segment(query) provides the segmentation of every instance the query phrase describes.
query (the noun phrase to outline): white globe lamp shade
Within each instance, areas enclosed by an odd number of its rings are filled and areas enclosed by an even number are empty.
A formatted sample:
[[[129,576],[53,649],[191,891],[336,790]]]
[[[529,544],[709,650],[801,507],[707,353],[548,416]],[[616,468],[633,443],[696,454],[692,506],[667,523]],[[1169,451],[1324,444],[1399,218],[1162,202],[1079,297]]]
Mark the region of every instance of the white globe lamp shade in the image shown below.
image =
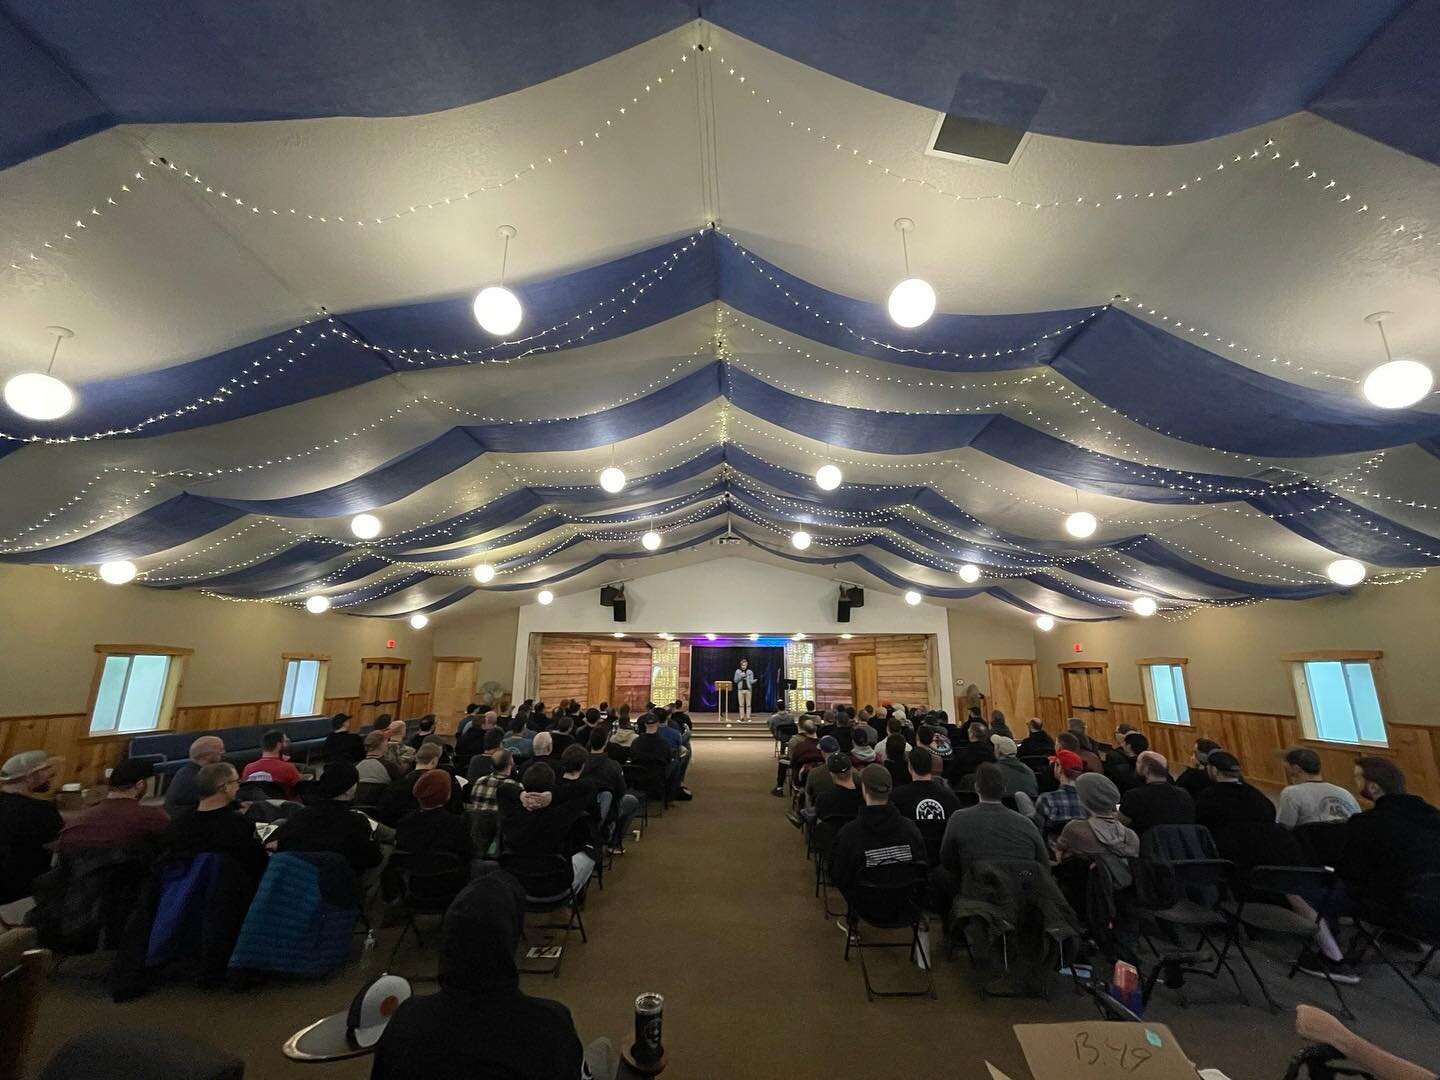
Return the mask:
[[[1098,526],[1098,521],[1093,514],[1083,511],[1078,511],[1067,516],[1064,523],[1065,531],[1075,538],[1086,538],[1094,534]]]
[[[1035,625],[1037,629],[1043,632],[1049,632],[1053,630],[1056,624],[1055,618],[1047,614],[1038,616],[1035,620]]]
[[[1133,611],[1137,614],[1143,617],[1153,616],[1158,610],[1158,604],[1153,598],[1146,596],[1141,596],[1132,601],[1131,606]]]
[[[483,289],[477,294],[473,304],[474,315],[478,324],[490,334],[502,337],[516,331],[522,320],[523,312],[520,302],[513,292],[502,286],[491,286]]]
[[[928,282],[918,278],[908,278],[897,284],[890,293],[887,306],[890,317],[899,326],[909,328],[920,326],[931,318],[936,306],[936,294]]]
[[[429,621],[428,616],[422,613],[416,613],[409,618],[409,624],[413,629],[418,630],[424,629],[428,625]]]
[[[792,546],[798,550],[806,550],[811,546],[812,538],[810,534],[803,529],[795,531],[792,535],[791,540]]]
[[[1328,566],[1326,572],[1331,581],[1341,586],[1346,587],[1357,585],[1365,579],[1367,571],[1363,564],[1353,559],[1343,558],[1331,562]]]
[[[496,570],[493,565],[486,563],[481,563],[474,567],[473,571],[473,575],[476,581],[481,584],[487,584],[495,578],[496,574]]]
[[[306,610],[313,614],[319,614],[328,611],[331,606],[331,602],[328,597],[321,595],[313,595],[308,598],[305,603]]]
[[[99,568],[99,575],[104,582],[113,585],[123,585],[132,581],[137,575],[137,568],[134,563],[127,560],[116,560],[101,564]]]
[[[958,574],[962,581],[969,583],[974,583],[980,578],[981,574],[980,568],[974,564],[967,563],[962,565],[958,570]]]
[[[555,597],[552,591],[546,589],[540,591],[536,598],[538,603],[543,606],[547,606],[552,603]]]
[[[363,513],[354,517],[350,523],[352,533],[358,538],[364,540],[374,539],[380,534],[382,527],[380,519],[374,515],[367,513]]]
[[[643,534],[641,539],[642,545],[645,549],[652,552],[658,550],[662,544],[662,539],[660,534],[654,530],[649,530]]]
[[[612,465],[601,471],[599,478],[599,483],[603,490],[612,494],[619,493],[626,485],[626,474],[618,467]]]
[[[1426,397],[1431,391],[1433,384],[1433,375],[1429,367],[1414,360],[1400,359],[1390,361],[1375,368],[1366,377],[1362,385],[1363,394],[1370,403],[1382,408],[1396,409],[1414,405]]]
[[[826,491],[834,490],[839,487],[843,479],[843,474],[837,466],[828,463],[823,465],[816,471],[814,479],[818,487]]]
[[[707,632],[704,637],[709,641],[714,641],[717,639],[717,635],[712,632]]]
[[[759,640],[759,634],[753,632],[748,635],[748,639],[753,642]]]
[[[913,590],[907,590],[904,595],[905,602],[912,606],[919,605],[923,599],[921,594],[917,591]]]
[[[6,382],[3,393],[5,403],[14,412],[28,419],[41,421],[58,419],[68,414],[74,408],[75,394],[66,383],[50,375],[38,372],[27,372],[16,375]]]

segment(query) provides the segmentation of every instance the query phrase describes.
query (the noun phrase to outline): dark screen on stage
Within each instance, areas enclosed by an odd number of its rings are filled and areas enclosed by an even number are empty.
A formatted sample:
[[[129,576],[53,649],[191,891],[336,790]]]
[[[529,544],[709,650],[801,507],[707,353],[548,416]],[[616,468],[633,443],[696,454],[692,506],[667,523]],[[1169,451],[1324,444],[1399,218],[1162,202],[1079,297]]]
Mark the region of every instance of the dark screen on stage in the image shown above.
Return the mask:
[[[756,714],[773,712],[780,697],[780,681],[783,677],[784,651],[782,647],[748,646],[744,647],[692,646],[689,698],[691,712],[718,712],[718,702],[715,687],[716,680],[732,680],[741,658],[747,659],[756,676],[752,697],[752,712]],[[730,712],[737,711],[737,699],[732,690],[728,703]]]

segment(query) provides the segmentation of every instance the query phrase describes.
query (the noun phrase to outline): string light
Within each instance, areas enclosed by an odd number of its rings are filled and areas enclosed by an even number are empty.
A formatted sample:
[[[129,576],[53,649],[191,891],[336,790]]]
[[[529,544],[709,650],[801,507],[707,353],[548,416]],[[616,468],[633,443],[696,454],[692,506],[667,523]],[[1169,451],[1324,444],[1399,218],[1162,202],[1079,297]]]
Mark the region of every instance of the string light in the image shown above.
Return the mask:
[[[41,252],[56,253],[95,231],[91,226],[111,213],[109,209],[102,211],[101,206],[118,208],[135,190],[139,190],[148,178],[144,171],[136,171],[104,197],[91,205],[88,212],[83,212],[58,235],[52,235],[50,239],[41,241],[31,249],[23,262],[11,261],[6,268],[7,272],[21,271],[34,267],[52,257]]]

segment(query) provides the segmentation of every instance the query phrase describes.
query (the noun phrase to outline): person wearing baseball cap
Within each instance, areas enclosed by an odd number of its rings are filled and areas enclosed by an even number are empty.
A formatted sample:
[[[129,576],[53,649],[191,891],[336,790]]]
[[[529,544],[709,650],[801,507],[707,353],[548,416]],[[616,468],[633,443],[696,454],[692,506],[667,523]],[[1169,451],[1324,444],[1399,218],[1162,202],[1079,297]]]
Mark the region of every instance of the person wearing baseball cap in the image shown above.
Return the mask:
[[[1038,781],[1032,769],[1019,760],[1017,743],[1011,738],[1004,735],[991,733],[990,741],[994,749],[996,759],[995,763],[1004,776],[1007,793],[1013,795],[1021,791],[1032,799],[1038,797]]]
[[[57,761],[42,749],[19,753],[9,758],[0,768],[0,847],[7,849],[3,873],[0,877],[0,903],[8,903],[31,895],[33,879],[48,869],[51,863],[51,852],[48,846],[57,838],[63,826],[61,815],[52,801],[39,797],[50,790]]]
[[[63,830],[56,849],[63,856],[82,850],[111,849],[131,850],[158,836],[170,823],[169,815],[161,807],[141,805],[155,768],[149,761],[126,758],[112,769],[108,778],[108,788],[105,798],[85,811]]]
[[[855,783],[855,772],[850,754],[838,749],[827,757],[825,771],[830,775],[831,781],[829,788],[821,793],[815,803],[815,820],[831,818],[854,818],[864,804],[862,795]]]
[[[1085,819],[1085,812],[1075,785],[1076,779],[1085,772],[1085,764],[1078,753],[1067,749],[1059,749],[1049,758],[1053,774],[1059,786],[1054,790],[1040,794],[1035,805],[1035,820],[1045,838],[1049,840],[1058,835],[1068,821]]]
[[[358,783],[358,772],[355,765],[347,761],[328,763],[315,784],[314,798],[305,808],[283,821],[271,835],[269,843],[278,851],[307,852],[331,852],[343,855],[358,875],[379,864],[383,855],[375,839],[369,819],[351,806]]]
[[[1240,866],[1269,865],[1293,866],[1303,864],[1304,857],[1297,841],[1290,832],[1277,824],[1275,805],[1265,793],[1244,781],[1241,762],[1229,751],[1218,749],[1210,752],[1205,766],[1212,783],[1195,798],[1195,821],[1211,831],[1221,858],[1228,859]]]
[[[827,867],[830,881],[845,893],[858,881],[864,871],[910,865],[923,874],[926,867],[926,851],[923,837],[914,821],[903,817],[889,801],[894,779],[884,765],[870,764],[860,771],[860,785],[864,804],[859,810],[855,819],[842,827],[832,844]]]

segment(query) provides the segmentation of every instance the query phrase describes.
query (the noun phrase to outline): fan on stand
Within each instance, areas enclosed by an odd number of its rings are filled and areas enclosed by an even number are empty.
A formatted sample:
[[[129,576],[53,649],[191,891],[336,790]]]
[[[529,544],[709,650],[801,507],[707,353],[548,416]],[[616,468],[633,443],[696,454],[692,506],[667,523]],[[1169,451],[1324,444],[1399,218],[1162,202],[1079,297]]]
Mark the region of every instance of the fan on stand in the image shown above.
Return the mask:
[[[494,708],[498,709],[504,696],[503,686],[496,681],[490,680],[481,684],[477,692],[477,702],[486,709]]]

